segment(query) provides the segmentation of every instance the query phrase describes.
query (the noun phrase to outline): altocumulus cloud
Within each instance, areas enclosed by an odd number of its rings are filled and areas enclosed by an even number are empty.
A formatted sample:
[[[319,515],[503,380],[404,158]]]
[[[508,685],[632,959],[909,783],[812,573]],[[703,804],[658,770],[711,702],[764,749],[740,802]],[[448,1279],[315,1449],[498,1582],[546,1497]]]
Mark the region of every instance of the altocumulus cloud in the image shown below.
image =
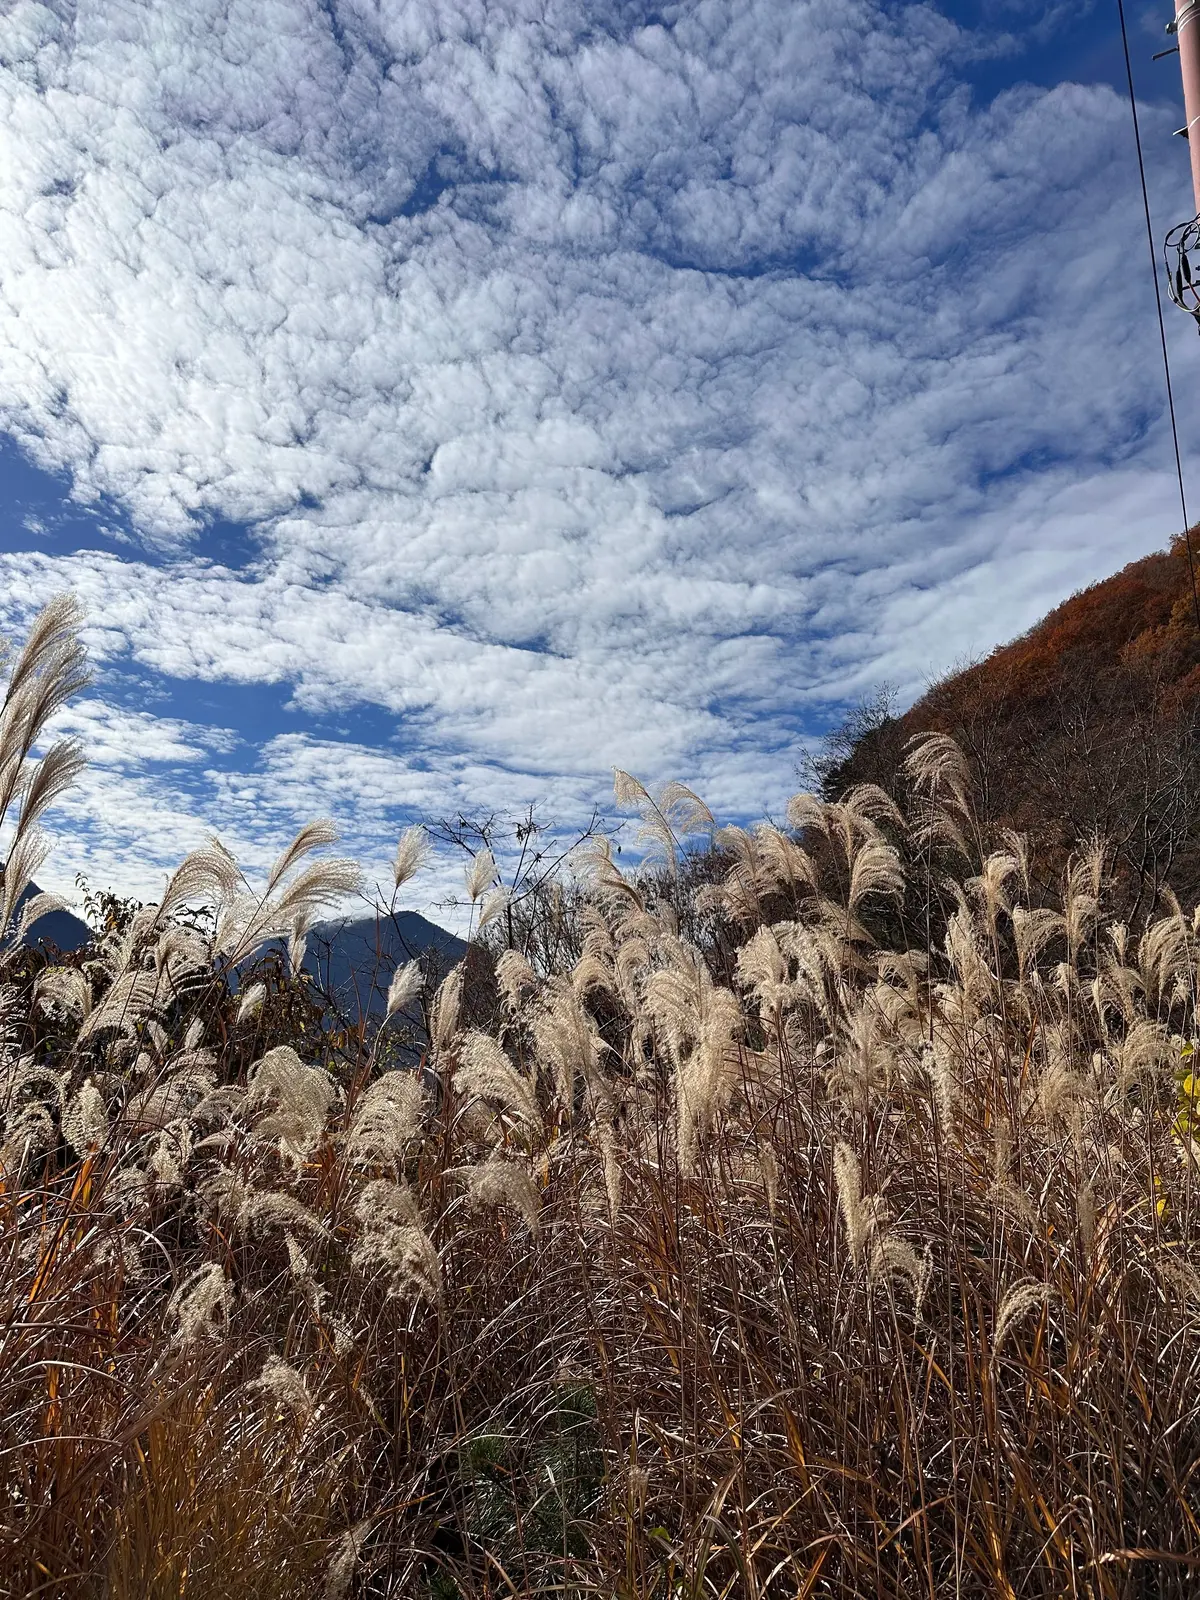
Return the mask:
[[[2,553],[2,619],[16,629],[40,600],[69,582],[90,607],[98,696],[74,715],[97,755],[60,859],[144,890],[209,826],[258,863],[298,819],[330,810],[368,860],[382,863],[397,825],[415,815],[545,800],[569,824],[605,795],[610,765],[691,780],[726,817],[780,806],[799,746],[834,705],[886,676],[915,693],[926,673],[1019,630],[1067,590],[1164,541],[1174,527],[1127,110],[1107,86],[1018,87],[977,102],[960,79],[964,63],[1005,45],[925,6],[820,0],[708,0],[653,6],[629,0],[163,0],[16,1],[0,20],[0,429],[123,530],[111,547],[43,549],[36,526]],[[1171,111],[1147,108],[1148,133],[1163,144]],[[243,529],[235,560],[211,532]],[[1196,377],[1195,351],[1180,340],[1180,374]]]

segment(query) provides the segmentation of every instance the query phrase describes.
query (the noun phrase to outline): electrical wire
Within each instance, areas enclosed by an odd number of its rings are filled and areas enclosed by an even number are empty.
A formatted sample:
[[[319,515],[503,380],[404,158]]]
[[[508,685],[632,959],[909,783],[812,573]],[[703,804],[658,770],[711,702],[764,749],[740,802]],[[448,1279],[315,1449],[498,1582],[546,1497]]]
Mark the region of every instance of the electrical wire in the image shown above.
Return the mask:
[[[1171,375],[1158,271],[1158,262],[1153,231],[1126,25],[1123,0],[1117,0],[1141,188],[1147,236],[1150,253],[1162,355],[1185,541],[1196,625],[1200,633],[1200,596],[1198,592],[1195,562],[1190,533]]]

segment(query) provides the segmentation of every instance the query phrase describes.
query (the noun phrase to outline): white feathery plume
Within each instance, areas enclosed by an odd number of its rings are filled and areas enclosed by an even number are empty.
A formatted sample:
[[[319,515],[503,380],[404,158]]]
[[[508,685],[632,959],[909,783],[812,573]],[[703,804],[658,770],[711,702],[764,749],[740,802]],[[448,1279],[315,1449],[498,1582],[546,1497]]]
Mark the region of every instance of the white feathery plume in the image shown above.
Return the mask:
[[[919,1321],[923,1301],[932,1267],[932,1257],[928,1250],[921,1258],[907,1241],[889,1234],[877,1242],[872,1249],[869,1264],[869,1276],[874,1284],[886,1284],[897,1276],[908,1282],[913,1298],[914,1317]]]
[[[358,1562],[362,1545],[369,1530],[369,1523],[363,1522],[343,1534],[337,1544],[327,1573],[323,1594],[325,1600],[345,1600]]]
[[[504,912],[511,900],[511,894],[508,888],[501,886],[488,893],[483,900],[475,930],[477,934]]]
[[[460,1063],[453,1076],[454,1087],[463,1095],[473,1095],[499,1102],[503,1108],[532,1128],[540,1125],[541,1119],[531,1082],[515,1068],[499,1044],[489,1035],[479,1030],[472,1030],[463,1037],[459,1051]]]
[[[20,913],[11,941],[16,946],[20,946],[24,941],[30,929],[39,919],[55,912],[69,909],[66,902],[58,895],[45,891],[40,891],[28,898],[20,909]]]
[[[433,1003],[431,1033],[435,1052],[444,1052],[449,1046],[457,1029],[465,974],[464,964],[460,962],[447,976],[437,990]]]
[[[314,1402],[304,1379],[298,1370],[279,1357],[272,1355],[267,1358],[259,1376],[245,1385],[250,1392],[260,1392],[272,1399],[281,1410],[290,1410],[302,1426],[310,1420],[315,1410]]]
[[[63,1110],[61,1121],[63,1136],[79,1157],[103,1145],[108,1135],[108,1119],[104,1100],[90,1077],[84,1081],[78,1093]]]
[[[249,1191],[239,1205],[234,1221],[234,1231],[250,1234],[264,1234],[275,1228],[288,1230],[299,1229],[320,1238],[328,1238],[329,1231],[325,1223],[294,1196],[280,1191]]]
[[[307,935],[312,923],[311,913],[306,910],[298,915],[293,923],[289,934],[287,948],[288,970],[293,979],[299,977],[302,969],[307,947]]]
[[[246,1107],[252,1110],[273,1101],[274,1109],[257,1120],[255,1131],[261,1138],[279,1138],[281,1154],[297,1165],[321,1137],[330,1108],[339,1094],[329,1073],[322,1068],[305,1065],[290,1046],[282,1045],[274,1048],[252,1066],[247,1076]]]
[[[522,1217],[531,1234],[536,1234],[539,1222],[539,1205],[537,1187],[527,1166],[492,1155],[485,1162],[455,1170],[467,1179],[469,1200],[474,1206],[509,1207]]]
[[[971,783],[970,771],[967,759],[959,745],[947,735],[935,732],[916,734],[908,743],[903,769],[917,791],[930,795],[937,793],[950,800],[960,809],[965,810]]]
[[[285,1244],[288,1252],[289,1270],[296,1282],[305,1305],[314,1321],[319,1320],[323,1303],[328,1293],[320,1287],[306,1255],[293,1234],[285,1231]]]
[[[412,961],[397,968],[392,978],[388,991],[386,1016],[391,1017],[394,1013],[404,1011],[421,992],[424,979],[424,975],[418,962]]]
[[[465,871],[465,886],[469,901],[473,904],[495,883],[497,872],[496,864],[491,850],[484,846],[474,856]]]
[[[549,980],[543,1001],[533,1016],[532,1029],[539,1061],[550,1066],[558,1103],[569,1112],[574,1105],[576,1083],[582,1077],[594,1100],[611,1099],[598,1065],[600,1053],[605,1048],[592,1019],[583,1006],[572,984],[556,978]]]
[[[878,1197],[864,1197],[862,1191],[861,1168],[858,1158],[850,1146],[843,1141],[837,1141],[834,1152],[834,1172],[836,1188],[852,1262],[857,1266],[863,1259],[867,1244],[876,1233],[884,1217],[884,1208]]]
[[[167,1309],[168,1319],[175,1322],[174,1340],[180,1344],[187,1345],[200,1338],[217,1336],[227,1328],[232,1305],[232,1286],[218,1263],[207,1263],[185,1278],[170,1298]]]
[[[267,995],[265,983],[257,982],[241,994],[235,1019],[236,1025],[241,1025],[257,1018],[261,1012]]]
[[[208,971],[210,963],[210,954],[207,942],[193,929],[185,926],[173,925],[166,928],[159,937],[154,950],[154,964],[157,971],[167,970],[176,978],[190,972]]]
[[[501,996],[508,1011],[513,1014],[520,1009],[520,998],[523,991],[534,987],[537,981],[535,973],[526,958],[516,949],[507,949],[500,956],[496,964],[496,977]]]
[[[169,880],[157,908],[156,919],[166,919],[190,901],[220,902],[233,898],[241,881],[241,874],[234,859],[221,843],[213,838],[209,843],[188,854]]]
[[[352,1251],[351,1265],[368,1276],[383,1268],[389,1280],[389,1293],[395,1296],[413,1292],[435,1304],[441,1295],[441,1274],[436,1249],[422,1226],[416,1198],[410,1189],[385,1179],[377,1179],[365,1185],[356,1208],[356,1216],[361,1226],[361,1234]]]
[[[316,819],[303,825],[291,842],[278,856],[271,869],[264,892],[264,897],[270,896],[286,875],[302,858],[316,848],[337,843],[339,836],[335,823],[328,819]]]
[[[183,1186],[185,1170],[193,1148],[191,1124],[185,1119],[178,1119],[163,1128],[151,1142],[148,1155],[147,1174],[163,1189],[178,1189]]]
[[[47,968],[38,976],[35,986],[36,1003],[43,1009],[58,1008],[73,1016],[82,1018],[90,1011],[92,1003],[92,986],[85,973],[74,967]]]
[[[393,866],[394,885],[397,890],[420,871],[431,855],[432,845],[425,828],[420,824],[409,827],[400,837]]]
[[[1030,1280],[1024,1280],[1011,1286],[1000,1303],[997,1314],[992,1345],[992,1360],[997,1359],[1005,1339],[1015,1326],[1034,1308],[1044,1306],[1049,1299],[1050,1289],[1048,1285]]]
[[[138,1023],[163,1010],[174,994],[174,985],[169,973],[133,969],[124,973],[115,980],[102,1000],[91,1010],[79,1030],[76,1040],[77,1044],[86,1043],[102,1030],[114,1030],[131,1036]]]
[[[4,935],[10,926],[17,903],[49,853],[49,842],[39,830],[31,828],[17,836],[10,849],[3,870],[3,903],[0,909],[0,936]]]
[[[386,1072],[365,1090],[356,1104],[349,1125],[346,1142],[347,1155],[353,1163],[366,1163],[375,1161],[398,1162],[402,1159],[406,1145],[420,1133],[426,1098],[419,1078],[413,1073],[397,1070]]]
[[[637,808],[641,819],[637,839],[638,845],[646,845],[649,856],[661,856],[672,876],[677,874],[680,838],[713,828],[715,820],[711,811],[691,789],[676,780],[665,784],[657,797],[652,796],[644,784],[622,769],[614,768],[614,795],[619,805]]]

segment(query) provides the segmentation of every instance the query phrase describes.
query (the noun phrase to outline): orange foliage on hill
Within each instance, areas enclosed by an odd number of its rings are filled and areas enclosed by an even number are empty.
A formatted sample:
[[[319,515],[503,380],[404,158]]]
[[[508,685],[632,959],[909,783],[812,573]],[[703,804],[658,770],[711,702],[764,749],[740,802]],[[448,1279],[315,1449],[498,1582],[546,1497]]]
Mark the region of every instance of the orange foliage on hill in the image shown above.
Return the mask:
[[[932,729],[949,733],[968,751],[976,768],[987,823],[1025,832],[1047,878],[1059,871],[1070,852],[1094,833],[1106,840],[1133,918],[1149,913],[1167,882],[1186,900],[1200,899],[1200,644],[1186,541],[1180,536],[1167,551],[1147,556],[1062,603],[1026,634],[938,683],[901,718],[880,717],[863,730],[847,759],[826,768],[827,790],[872,780],[895,791],[904,743],[912,734]]]

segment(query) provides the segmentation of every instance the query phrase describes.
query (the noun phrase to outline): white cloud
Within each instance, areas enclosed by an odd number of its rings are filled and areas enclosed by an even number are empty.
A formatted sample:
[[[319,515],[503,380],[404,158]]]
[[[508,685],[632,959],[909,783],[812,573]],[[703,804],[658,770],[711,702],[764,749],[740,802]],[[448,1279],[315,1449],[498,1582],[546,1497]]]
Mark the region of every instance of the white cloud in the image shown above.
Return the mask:
[[[885,675],[906,685],[1025,626],[1063,592],[1160,543],[1172,532],[1153,327],[1125,108],[1107,88],[1016,89],[979,108],[954,81],[957,61],[1011,42],[962,33],[931,7],[764,0],[641,8],[631,4],[200,0],[186,7],[18,2],[0,24],[0,423],[85,499],[108,496],[132,516],[145,553],[7,554],[8,622],[68,580],[91,605],[91,643],[103,662],[189,682],[287,686],[301,731],[306,719],[369,703],[395,716],[396,748],[330,754],[316,733],[268,730],[258,758],[178,721],[92,724],[102,751],[91,822],[124,872],[176,855],[166,831],[237,816],[274,836],[323,793],[339,801],[369,853],[402,814],[550,795],[568,822],[585,814],[613,764],[700,782],[728,814],[780,805],[803,733],[829,704]],[[205,557],[205,518],[257,523],[255,555],[238,571]],[[164,796],[154,835],[135,838],[121,809]],[[1181,385],[1196,376],[1195,344],[1174,328]],[[1146,139],[1167,145],[1168,112],[1147,108]],[[170,787],[208,743],[204,778]]]

